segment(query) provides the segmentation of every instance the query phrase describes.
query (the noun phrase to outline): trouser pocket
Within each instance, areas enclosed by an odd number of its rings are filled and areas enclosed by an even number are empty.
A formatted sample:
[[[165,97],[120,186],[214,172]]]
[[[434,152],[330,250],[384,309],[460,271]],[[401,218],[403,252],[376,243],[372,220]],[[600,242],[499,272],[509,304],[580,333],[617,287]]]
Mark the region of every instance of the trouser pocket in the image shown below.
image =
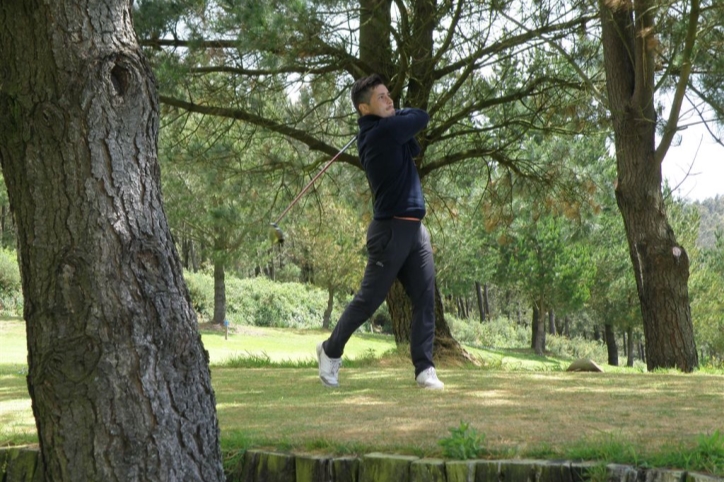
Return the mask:
[[[393,235],[392,226],[390,221],[383,221],[373,220],[368,228],[366,242],[366,246],[369,258],[376,261],[383,261],[387,259],[386,253],[387,253],[392,241]]]

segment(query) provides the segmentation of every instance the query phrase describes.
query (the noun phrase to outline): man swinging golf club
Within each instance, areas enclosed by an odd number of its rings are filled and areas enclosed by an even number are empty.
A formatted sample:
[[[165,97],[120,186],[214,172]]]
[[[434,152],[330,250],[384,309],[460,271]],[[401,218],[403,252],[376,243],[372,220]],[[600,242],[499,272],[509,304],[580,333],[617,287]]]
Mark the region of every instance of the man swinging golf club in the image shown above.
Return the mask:
[[[345,345],[356,329],[369,319],[384,300],[394,280],[399,278],[413,304],[410,347],[417,385],[428,389],[443,389],[444,385],[437,377],[432,358],[435,325],[434,304],[435,272],[429,234],[422,222],[426,212],[419,176],[413,158],[420,153],[420,147],[414,136],[426,127],[430,117],[424,110],[409,108],[396,110],[381,76],[373,75],[354,82],[351,93],[352,101],[359,115],[357,144],[361,162],[374,195],[374,217],[368,228],[366,240],[368,259],[361,287],[343,313],[330,337],[317,345],[320,380],[327,387],[339,387],[338,374]]]

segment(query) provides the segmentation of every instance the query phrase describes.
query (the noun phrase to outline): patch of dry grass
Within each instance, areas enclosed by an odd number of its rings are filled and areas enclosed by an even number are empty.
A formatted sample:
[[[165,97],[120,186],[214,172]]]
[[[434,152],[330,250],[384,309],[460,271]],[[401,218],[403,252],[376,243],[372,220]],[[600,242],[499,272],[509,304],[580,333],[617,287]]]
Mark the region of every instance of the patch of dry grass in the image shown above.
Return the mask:
[[[438,371],[447,388],[442,393],[417,389],[407,353],[399,350],[371,363],[342,368],[339,389],[329,390],[320,385],[312,359],[316,342],[324,336],[323,332],[243,331],[226,340],[217,333],[203,335],[205,346],[220,360],[232,353],[251,353],[260,350],[274,358],[302,360],[298,368],[231,368],[212,366],[212,382],[217,396],[217,408],[224,448],[265,447],[317,453],[361,453],[373,451],[438,456],[442,453],[438,442],[463,421],[485,436],[485,448],[492,457],[538,456],[565,457],[573,448],[619,441],[640,459],[658,451],[680,452],[696,446],[699,436],[724,430],[721,408],[724,404],[724,376],[708,374],[640,373],[621,368],[614,373],[571,373],[558,370],[563,361],[510,351],[478,353],[486,360],[483,369],[441,365]],[[36,441],[36,432],[25,380],[25,354],[24,323],[19,320],[0,320],[0,446]],[[385,353],[393,344],[388,338],[355,336],[350,343],[348,355],[363,356],[368,352]]]
[[[724,402],[724,377],[711,375],[546,373],[483,371],[469,370],[438,370],[447,388],[442,392],[426,391],[416,388],[410,369],[395,368],[373,369],[343,369],[340,381],[342,388],[334,390],[326,389],[318,382],[316,371],[308,369],[217,369],[213,371],[222,433],[239,432],[253,445],[275,441],[289,447],[359,447],[385,451],[439,455],[438,441],[463,420],[485,436],[486,448],[494,454],[523,455],[543,450],[563,454],[570,445],[607,434],[626,441],[638,454],[647,454],[671,446],[673,442],[692,443],[698,435],[724,429],[721,407]]]

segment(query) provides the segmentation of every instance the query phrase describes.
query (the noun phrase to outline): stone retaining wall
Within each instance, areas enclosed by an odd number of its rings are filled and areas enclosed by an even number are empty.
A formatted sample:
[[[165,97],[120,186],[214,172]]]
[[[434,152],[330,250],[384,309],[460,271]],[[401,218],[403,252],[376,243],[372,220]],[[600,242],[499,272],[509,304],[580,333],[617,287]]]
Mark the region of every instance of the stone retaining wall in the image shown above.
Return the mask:
[[[604,482],[724,482],[724,478],[683,471],[637,468],[625,465],[569,462],[565,461],[517,460],[490,460],[450,461],[374,453],[358,457],[334,457],[298,455],[249,450],[227,474],[227,482],[581,482],[590,480]],[[0,482],[43,482],[43,469],[36,449],[11,448],[0,450]]]

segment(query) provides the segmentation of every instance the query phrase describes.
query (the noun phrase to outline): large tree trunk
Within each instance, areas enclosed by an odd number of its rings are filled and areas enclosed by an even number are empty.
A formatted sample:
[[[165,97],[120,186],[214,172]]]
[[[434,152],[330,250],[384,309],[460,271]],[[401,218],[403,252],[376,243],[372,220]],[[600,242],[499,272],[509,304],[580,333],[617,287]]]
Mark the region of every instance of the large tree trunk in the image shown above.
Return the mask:
[[[391,12],[392,0],[360,0],[360,42],[359,57],[362,64],[369,70],[365,72],[359,72],[358,77],[362,77],[375,73],[382,75],[387,82],[391,82],[396,72],[393,60],[391,39],[392,29],[392,21]],[[399,96],[399,91],[395,92],[391,83],[388,87],[393,95]]]
[[[18,231],[18,246],[25,301],[29,371],[27,379],[48,481],[224,480],[215,405],[208,364],[161,201],[156,145],[159,124],[155,82],[134,38],[130,1],[52,1],[2,0],[0,8],[0,158]]]
[[[436,283],[435,288],[435,336],[433,352],[435,358],[456,362],[468,362],[477,363],[474,357],[464,349],[453,337],[444,316],[444,311],[441,296]],[[412,305],[401,283],[396,280],[389,292],[386,299],[391,319],[394,336],[397,344],[409,343],[412,311]]]
[[[615,191],[617,202],[623,218],[641,306],[647,350],[647,365],[650,370],[659,367],[676,367],[689,373],[699,365],[695,346],[688,294],[689,261],[686,251],[677,243],[674,233],[667,220],[661,189],[661,161],[655,154],[656,115],[654,97],[654,78],[656,41],[654,28],[655,2],[651,0],[612,2],[601,0],[602,32],[609,104],[614,126],[618,178]]]

